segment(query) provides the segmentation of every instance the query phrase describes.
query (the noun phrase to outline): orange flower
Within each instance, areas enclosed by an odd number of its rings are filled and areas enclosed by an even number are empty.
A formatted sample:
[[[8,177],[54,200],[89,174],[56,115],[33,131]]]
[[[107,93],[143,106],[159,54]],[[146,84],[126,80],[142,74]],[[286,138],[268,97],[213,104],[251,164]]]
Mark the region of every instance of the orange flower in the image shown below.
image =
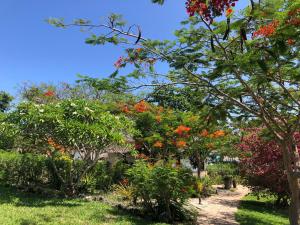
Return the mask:
[[[270,37],[275,33],[278,26],[279,26],[279,22],[275,20],[270,23],[264,26],[261,26],[258,30],[253,33],[253,37],[263,36],[264,37]]]
[[[215,131],[213,134],[213,136],[217,138],[217,137],[221,137],[225,136],[225,132],[222,130],[217,130],[219,131]]]
[[[147,103],[143,100],[134,105],[134,108],[136,111],[141,113],[149,110],[149,107]]]
[[[152,145],[157,148],[162,148],[163,147],[163,143],[161,141],[157,141]]]
[[[187,146],[187,143],[185,141],[181,140],[176,142],[176,146],[179,148],[183,148]]]
[[[201,137],[207,137],[209,134],[207,130],[205,130],[207,129],[203,130],[200,134]]]
[[[181,136],[183,136],[183,135],[188,133],[188,132],[192,129],[183,125],[180,125],[180,127],[179,125],[175,131],[175,133],[176,133]]]
[[[232,8],[228,8],[226,11],[226,17],[230,17],[232,14],[234,10]]]

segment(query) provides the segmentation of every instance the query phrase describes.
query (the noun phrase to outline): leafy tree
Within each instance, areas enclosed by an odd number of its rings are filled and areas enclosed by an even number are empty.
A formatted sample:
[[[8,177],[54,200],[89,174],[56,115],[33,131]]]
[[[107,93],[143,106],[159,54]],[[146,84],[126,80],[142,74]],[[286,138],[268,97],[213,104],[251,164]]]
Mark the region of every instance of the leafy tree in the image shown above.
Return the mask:
[[[247,134],[242,138],[241,142],[238,146],[241,152],[240,155],[240,166],[242,175],[246,178],[248,185],[253,188],[254,191],[262,191],[267,190],[276,195],[278,199],[277,202],[279,204],[286,204],[287,199],[289,195],[288,182],[287,177],[284,171],[284,167],[282,157],[282,153],[278,144],[274,140],[270,140],[262,136],[262,129],[257,128],[247,129]],[[299,134],[295,134],[298,146],[300,141]]]
[[[79,100],[65,100],[58,102],[54,102],[46,104],[23,103],[19,105],[15,111],[11,113],[10,120],[17,124],[20,131],[20,135],[30,141],[31,146],[40,153],[46,155],[51,161],[55,175],[62,185],[67,194],[73,195],[77,192],[85,175],[92,170],[100,159],[102,153],[106,152],[112,147],[117,145],[126,147],[127,140],[127,136],[133,134],[133,123],[124,117],[113,115],[103,109],[103,105],[95,101]],[[62,161],[66,162],[63,171],[59,170],[59,166]]]
[[[234,107],[237,115],[246,115],[260,120],[267,127],[282,150],[284,165],[287,175],[291,195],[290,220],[291,224],[300,224],[300,159],[294,133],[299,130],[300,123],[299,78],[300,70],[299,66],[300,0],[261,0],[257,1],[251,0],[249,5],[239,14],[234,12],[235,0],[225,1],[186,0],[186,8],[190,18],[183,22],[183,28],[175,32],[177,41],[166,41],[150,40],[142,36],[141,30],[138,26],[135,33],[133,29],[125,29],[125,25],[120,16],[112,15],[108,24],[94,25],[90,21],[78,20],[71,24],[67,25],[56,19],[49,21],[55,25],[61,27],[67,27],[71,25],[82,26],[89,28],[108,28],[109,31],[99,35],[93,35],[86,43],[95,45],[109,43],[115,44],[124,43],[132,44],[140,48],[130,48],[126,50],[126,55],[120,58],[115,65],[118,70],[132,63],[136,68],[134,72],[130,74],[128,79],[144,77],[152,77],[151,83],[135,87],[150,86],[160,87],[173,86],[180,86],[199,87],[203,93],[212,94],[227,106]],[[154,66],[158,60],[167,63],[171,69],[167,74],[160,75],[155,73]],[[160,4],[164,1],[153,1]]]
[[[7,93],[3,91],[1,91],[0,94],[0,112],[4,112],[9,108],[10,104],[13,99],[14,98]]]

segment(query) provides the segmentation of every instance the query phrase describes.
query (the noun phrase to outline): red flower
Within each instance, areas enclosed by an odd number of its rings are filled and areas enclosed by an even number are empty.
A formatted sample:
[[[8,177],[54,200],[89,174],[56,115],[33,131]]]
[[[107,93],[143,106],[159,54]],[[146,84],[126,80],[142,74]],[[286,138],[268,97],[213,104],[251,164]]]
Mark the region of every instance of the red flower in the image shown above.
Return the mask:
[[[267,37],[271,37],[275,33],[278,26],[279,26],[279,22],[277,21],[272,21],[272,22],[264,26],[261,26],[258,30],[253,33],[253,37],[259,37],[257,36]]]
[[[175,134],[176,132],[179,136],[183,136],[187,134],[187,133],[192,129],[183,125],[180,125],[180,127],[179,125],[175,131]]]
[[[232,8],[228,8],[226,11],[226,17],[230,17],[232,15],[233,11],[233,9]]]
[[[46,91],[44,94],[44,96],[49,97],[53,97],[55,94],[56,93],[50,90]]]

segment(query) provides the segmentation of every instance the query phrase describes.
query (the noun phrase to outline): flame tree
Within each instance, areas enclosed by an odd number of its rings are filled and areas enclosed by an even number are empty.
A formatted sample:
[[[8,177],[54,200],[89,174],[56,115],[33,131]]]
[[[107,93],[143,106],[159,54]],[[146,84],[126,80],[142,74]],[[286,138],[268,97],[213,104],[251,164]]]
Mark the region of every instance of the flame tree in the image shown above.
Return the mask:
[[[250,4],[239,13],[234,11],[236,1],[214,0],[209,1],[199,0],[188,0],[185,5],[189,18],[183,22],[183,28],[174,32],[178,41],[167,41],[151,40],[143,37],[140,26],[127,27],[119,15],[112,15],[107,23],[101,24],[94,24],[89,21],[77,20],[69,24],[57,19],[50,20],[49,22],[59,27],[66,27],[74,25],[83,27],[101,29],[104,33],[92,36],[86,40],[87,44],[99,45],[108,43],[119,44],[123,43],[133,44],[133,48],[128,48],[125,53],[116,63],[116,71],[111,76],[112,80],[118,80],[117,72],[128,64],[132,64],[137,68],[126,78],[130,79],[148,76],[154,78],[150,84],[135,84],[135,88],[154,86],[163,88],[169,86],[188,86],[195,90],[215,96],[217,101],[228,103],[230,109],[234,111],[234,115],[245,116],[259,119],[269,130],[280,147],[289,185],[291,201],[290,206],[290,223],[294,225],[300,224],[300,160],[297,145],[293,134],[299,130],[300,105],[299,92],[300,79],[299,58],[300,6],[300,0],[250,0]],[[158,74],[155,70],[155,62],[166,62],[171,70],[166,74]],[[154,3],[164,4],[164,0],[153,0]]]

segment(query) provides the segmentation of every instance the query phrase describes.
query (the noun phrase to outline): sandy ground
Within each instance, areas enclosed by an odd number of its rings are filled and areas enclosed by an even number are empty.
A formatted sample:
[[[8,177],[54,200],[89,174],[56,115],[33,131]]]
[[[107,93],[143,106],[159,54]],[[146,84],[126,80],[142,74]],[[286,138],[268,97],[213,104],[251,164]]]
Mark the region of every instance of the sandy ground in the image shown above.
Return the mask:
[[[233,225],[240,224],[235,221],[235,213],[239,204],[240,199],[244,196],[249,193],[249,188],[239,185],[235,191],[231,191],[220,189],[218,189],[218,194],[202,200],[202,202],[199,206],[199,202],[197,198],[193,199],[190,199],[190,203],[199,210],[199,215],[197,221],[199,225]]]

